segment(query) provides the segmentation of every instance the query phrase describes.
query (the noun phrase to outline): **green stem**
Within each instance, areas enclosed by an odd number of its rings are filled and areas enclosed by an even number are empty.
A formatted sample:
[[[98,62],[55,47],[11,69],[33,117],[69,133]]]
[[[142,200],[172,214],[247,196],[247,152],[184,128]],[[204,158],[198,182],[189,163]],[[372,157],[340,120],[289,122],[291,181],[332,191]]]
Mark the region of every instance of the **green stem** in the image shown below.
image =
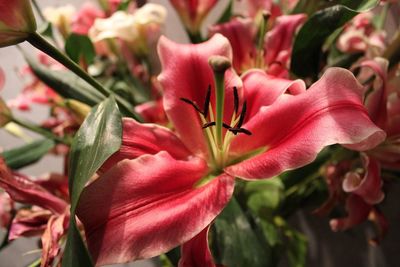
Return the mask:
[[[114,93],[104,87],[97,81],[87,73],[77,64],[72,60],[61,52],[51,44],[38,33],[33,33],[28,37],[27,41],[35,47],[42,51],[63,65],[84,80],[96,89],[102,94],[107,97]],[[141,117],[133,112],[133,107],[124,99],[118,95],[114,95],[116,100],[123,113],[134,118],[140,121]]]
[[[70,145],[70,141],[64,138],[58,136],[54,134],[50,131],[42,128],[36,125],[24,120],[18,119],[20,118],[11,117],[11,121],[31,131],[39,134],[43,136],[56,141],[57,142],[62,143],[68,145]]]
[[[321,176],[321,175],[318,171],[313,174],[309,176],[305,179],[295,185],[291,187],[285,192],[285,196],[288,197],[292,195],[302,187],[306,186],[308,184],[313,181],[317,179]]]
[[[35,8],[38,14],[41,19],[41,20],[45,22],[46,20],[46,19],[41,10],[41,9],[36,0],[32,0],[33,5]]]

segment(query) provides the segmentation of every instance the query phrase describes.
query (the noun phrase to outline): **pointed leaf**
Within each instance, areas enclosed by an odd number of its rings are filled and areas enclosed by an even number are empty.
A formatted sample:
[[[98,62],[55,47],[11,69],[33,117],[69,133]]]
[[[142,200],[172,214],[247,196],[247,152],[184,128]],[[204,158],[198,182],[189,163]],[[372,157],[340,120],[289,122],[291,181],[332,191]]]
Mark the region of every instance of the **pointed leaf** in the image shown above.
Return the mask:
[[[26,166],[36,162],[42,158],[43,156],[47,154],[49,150],[55,146],[55,142],[51,140],[47,139],[38,140],[22,146],[5,151],[1,155],[4,159],[8,166],[12,169],[18,169]]]
[[[68,71],[58,71],[52,70],[39,64],[40,63],[31,56],[26,53],[23,53],[26,60],[34,73],[40,80],[59,94],[64,97],[67,98],[75,99],[88,105],[93,106],[100,102],[104,99],[103,95],[76,75]]]
[[[62,265],[64,267],[87,267],[93,265],[76,225],[75,216],[76,207],[83,189],[87,182],[107,159],[120,148],[122,135],[122,125],[121,116],[115,101],[113,98],[108,98],[93,109],[86,119],[77,133],[71,146],[70,159],[69,187],[71,196],[71,218],[64,258]]]
[[[72,33],[73,34],[69,35],[66,41],[65,46],[65,50],[67,54],[71,59],[77,63],[79,63],[80,59],[82,58],[87,62],[85,63],[89,64],[93,63],[94,58],[96,54],[95,53],[95,49],[91,41],[88,36]]]
[[[216,219],[214,223],[214,232],[213,239],[218,249],[214,250],[216,262],[225,266],[234,267],[250,266],[255,267],[263,267],[270,266],[270,253],[267,243],[260,240],[260,236],[255,233],[243,211],[236,200],[233,198],[223,211]]]
[[[310,17],[300,30],[295,39],[292,55],[291,64],[291,71],[296,75],[302,77],[312,77],[315,79],[318,75],[320,64],[322,57],[322,47],[326,39],[336,30],[341,27],[359,13],[377,5],[378,1],[374,0],[355,1],[352,3],[347,0],[342,2],[346,5],[337,5],[320,10]]]

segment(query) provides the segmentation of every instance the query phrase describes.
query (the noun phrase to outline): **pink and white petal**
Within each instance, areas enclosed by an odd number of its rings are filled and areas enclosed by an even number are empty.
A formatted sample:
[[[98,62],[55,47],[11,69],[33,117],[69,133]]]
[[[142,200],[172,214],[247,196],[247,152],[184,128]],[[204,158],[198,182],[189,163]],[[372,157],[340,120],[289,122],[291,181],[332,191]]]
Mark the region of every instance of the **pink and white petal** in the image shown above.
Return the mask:
[[[366,97],[365,105],[373,122],[380,127],[385,128],[387,120],[387,102],[388,94],[387,83],[387,79],[388,61],[383,58],[374,58],[376,59],[363,61],[360,65],[360,67],[368,67],[380,78],[374,82],[374,90]]]
[[[19,202],[28,204],[35,205],[51,210],[52,212],[60,214],[64,212],[65,208],[67,207],[67,203],[63,200],[50,193],[42,187],[40,185],[36,184],[27,177],[20,174],[12,173],[10,169],[6,165],[3,159],[0,157],[0,185],[10,196],[13,200]]]
[[[254,69],[247,72],[242,76],[244,91],[244,98],[247,102],[248,112],[247,111],[246,121],[257,114],[260,109],[264,106],[268,106],[272,104],[283,94],[288,90],[292,95],[296,95],[305,92],[306,88],[305,83],[301,80],[289,80],[268,75],[263,71]]]
[[[139,123],[132,119],[124,118],[123,121],[123,130],[122,143],[120,150],[111,156],[102,167],[102,172],[110,168],[122,159],[134,159],[142,155],[147,154],[154,155],[161,151],[167,151],[174,159],[187,159],[191,154],[179,138],[171,131],[167,128],[154,124],[147,124]]]
[[[280,62],[284,67],[288,62],[283,62],[280,60],[284,58],[289,60],[291,55],[292,47],[292,43],[294,39],[295,33],[298,27],[306,20],[307,16],[304,14],[297,14],[295,15],[284,15],[277,18],[274,26],[271,31],[268,32],[265,38],[265,43],[264,47],[265,51],[265,61],[268,66],[275,62]],[[279,55],[282,53],[286,54],[285,56]]]
[[[85,228],[89,249],[96,264],[100,265],[126,262],[138,259],[149,258],[168,251],[173,248],[188,241],[201,232],[220,212],[229,200],[233,192],[234,178],[224,174],[200,187],[195,186],[206,173],[208,168],[205,162],[199,158],[193,158],[187,161],[176,160],[166,152],[161,152],[155,155],[144,155],[134,160],[125,160],[120,162],[90,185],[86,187],[81,196],[77,211],[78,216]]]
[[[0,228],[7,228],[12,218],[12,213],[14,209],[14,203],[13,201],[7,193],[1,190],[0,191]]]
[[[382,181],[380,173],[380,166],[377,160],[367,156],[366,154],[362,154],[362,158],[365,171],[365,173],[362,178],[358,175],[354,173],[347,173],[343,182],[343,191],[355,194],[359,196],[367,203],[373,205],[381,202],[384,198],[384,194],[382,191]]]
[[[253,21],[249,18],[234,18],[227,23],[213,25],[209,30],[210,34],[220,33],[226,37],[230,42],[232,46],[233,54],[233,65],[236,70],[240,73],[245,70],[249,68],[252,64],[253,58],[256,54],[256,51],[254,43],[255,34],[256,30]]]
[[[66,213],[59,216],[54,214],[47,223],[46,229],[41,237],[42,245],[41,267],[53,266],[53,262],[56,257],[60,253],[61,247],[59,243],[61,238],[65,235],[69,225],[69,212],[67,209]]]
[[[52,214],[49,210],[37,209],[33,208],[31,209],[20,209],[13,220],[10,229],[9,240],[14,240],[20,237],[29,237],[38,235],[42,233],[46,229],[46,225]]]
[[[271,177],[285,171],[303,166],[313,161],[321,150],[326,146],[338,143],[345,144],[353,149],[360,150],[367,150],[373,148],[385,139],[386,134],[371,122],[361,100],[362,87],[351,73],[344,69],[332,68],[327,70],[323,77],[304,93],[294,96],[286,95],[267,107],[263,107],[256,115],[242,126],[253,133],[251,136],[243,135],[236,136],[231,145],[232,156],[242,156],[247,153],[253,152],[258,149],[266,149],[263,153],[225,169],[231,175],[247,179],[257,179]]]
[[[181,250],[181,258],[179,262],[179,267],[215,267],[212,255],[208,245],[208,238],[209,226],[208,226],[189,241],[182,245]]]
[[[367,220],[370,212],[372,208],[372,206],[366,203],[357,195],[351,194],[346,201],[346,207],[347,217],[341,218],[337,218],[330,220],[330,226],[333,231],[343,231],[353,227]]]
[[[160,58],[162,67],[162,71],[158,78],[164,90],[164,108],[169,118],[173,124],[178,135],[186,146],[190,149],[192,153],[207,155],[207,145],[203,135],[199,114],[193,107],[183,102],[181,98],[189,99],[198,105],[202,109],[206,98],[207,90],[210,85],[214,88],[214,81],[213,72],[208,63],[208,59],[214,55],[219,55],[232,59],[232,50],[228,40],[220,34],[215,34],[212,38],[205,42],[200,44],[178,44],[163,37],[160,38],[158,45],[158,51]],[[236,86],[241,89],[241,85],[239,77],[235,79],[230,75],[226,75],[232,77],[227,77],[230,87]],[[215,98],[212,95],[211,100]],[[212,90],[213,95],[215,90]]]

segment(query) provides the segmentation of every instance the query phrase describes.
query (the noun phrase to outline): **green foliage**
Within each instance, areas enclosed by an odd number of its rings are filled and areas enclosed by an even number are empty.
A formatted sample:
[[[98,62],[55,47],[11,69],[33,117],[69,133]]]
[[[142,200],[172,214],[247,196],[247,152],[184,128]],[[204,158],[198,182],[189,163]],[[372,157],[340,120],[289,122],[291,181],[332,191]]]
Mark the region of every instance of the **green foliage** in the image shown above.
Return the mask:
[[[316,79],[320,70],[321,63],[324,59],[324,54],[322,50],[323,45],[329,36],[360,12],[377,5],[378,1],[376,0],[352,1],[338,1],[340,4],[323,9],[313,14],[300,30],[295,39],[291,61],[291,72],[297,76],[302,77],[309,77]]]
[[[212,238],[215,246],[214,253],[217,262],[225,266],[236,267],[248,266],[257,267],[264,267],[269,266],[269,258],[270,251],[268,245],[262,237],[256,234],[244,212],[241,208],[237,201],[233,198],[222,212],[216,219],[214,225]]]
[[[45,84],[50,87],[63,97],[77,100],[86,104],[93,106],[100,102],[104,99],[104,96],[91,86],[76,75],[68,71],[56,71],[42,65],[30,55],[24,53],[25,58],[35,75]]]
[[[94,58],[96,54],[94,47],[89,37],[85,35],[81,35],[73,33],[68,36],[68,37],[65,44],[65,50],[67,54],[71,59],[77,63],[82,59],[84,59],[87,64],[92,64],[94,60]]]
[[[64,267],[91,267],[92,263],[79,231],[76,226],[75,215],[76,208],[81,194],[86,183],[108,158],[120,148],[122,135],[122,123],[120,114],[117,106],[113,98],[108,98],[93,109],[87,117],[74,138],[71,148],[70,156],[69,185],[71,200],[71,215],[70,224],[64,258],[62,265]]]
[[[7,165],[12,169],[18,169],[27,166],[36,162],[46,155],[50,149],[51,149],[55,146],[55,142],[51,140],[47,139],[38,140],[22,146],[5,151],[1,155],[4,159]]]

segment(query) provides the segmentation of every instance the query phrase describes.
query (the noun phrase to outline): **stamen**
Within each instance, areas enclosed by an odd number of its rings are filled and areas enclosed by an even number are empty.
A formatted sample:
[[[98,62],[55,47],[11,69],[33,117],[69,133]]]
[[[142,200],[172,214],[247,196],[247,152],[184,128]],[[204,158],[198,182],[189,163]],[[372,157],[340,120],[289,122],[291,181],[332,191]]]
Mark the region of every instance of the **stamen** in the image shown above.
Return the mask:
[[[201,109],[197,106],[197,104],[190,100],[185,98],[180,98],[180,100],[192,106],[192,108],[193,106],[195,110],[201,114],[203,114],[204,115],[203,111],[199,110]]]
[[[252,133],[248,130],[244,128],[240,128],[234,127],[236,128],[230,128],[229,131],[230,131],[235,135],[237,135],[239,133],[243,133],[247,135],[252,135]]]
[[[241,112],[239,121],[237,125],[237,128],[240,128],[242,125],[244,121],[245,116],[247,109],[247,103],[245,100],[242,107],[242,111]]]
[[[239,98],[237,88],[236,86],[233,87],[234,101],[234,109],[236,115],[238,113],[239,103]]]
[[[204,104],[203,109],[203,116],[206,118],[208,115],[209,110],[209,106],[211,94],[211,85],[209,85],[208,88],[207,93]]]
[[[203,123],[202,129],[205,129],[211,126],[215,126],[216,124],[214,121],[212,122],[208,122],[204,124]]]

